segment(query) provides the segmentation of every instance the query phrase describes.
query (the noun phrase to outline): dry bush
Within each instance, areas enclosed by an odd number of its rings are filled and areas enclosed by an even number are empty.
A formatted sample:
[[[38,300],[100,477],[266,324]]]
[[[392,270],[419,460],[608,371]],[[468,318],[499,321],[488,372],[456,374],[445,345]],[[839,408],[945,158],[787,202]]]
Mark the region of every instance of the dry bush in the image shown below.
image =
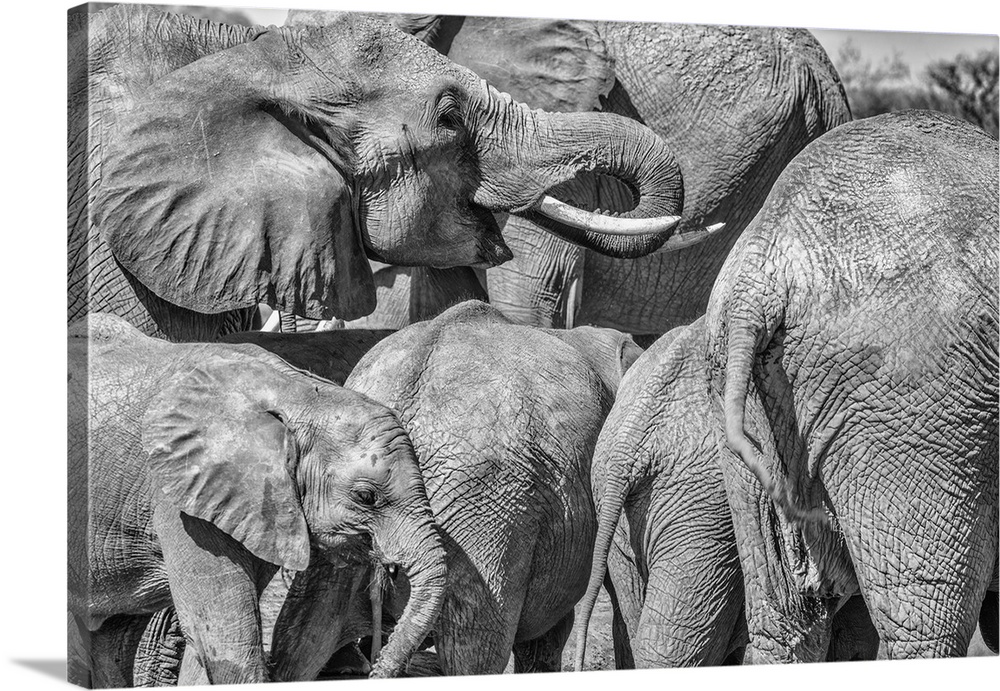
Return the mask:
[[[984,51],[972,57],[958,54],[955,58],[935,61],[915,79],[898,53],[876,64],[865,58],[853,43],[848,39],[840,48],[835,63],[845,88],[853,116],[858,119],[887,112],[910,109],[927,109],[945,112],[969,121],[996,137],[998,130],[998,71],[1000,64],[997,51]]]

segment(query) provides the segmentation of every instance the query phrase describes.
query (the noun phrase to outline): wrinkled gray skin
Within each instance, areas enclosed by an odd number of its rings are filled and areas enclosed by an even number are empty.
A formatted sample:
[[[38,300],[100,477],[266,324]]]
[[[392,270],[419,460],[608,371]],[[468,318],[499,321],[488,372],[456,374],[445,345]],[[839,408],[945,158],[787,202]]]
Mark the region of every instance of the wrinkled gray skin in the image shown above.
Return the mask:
[[[617,397],[596,445],[591,479],[599,518],[588,593],[581,602],[577,649],[577,666],[584,660],[588,621],[602,583],[607,584],[615,609],[614,630],[616,668],[656,668],[740,663],[747,640],[743,606],[743,579],[719,459],[717,420],[704,383],[705,319],[665,334],[636,360],[620,384]],[[860,597],[838,612],[828,655],[831,660],[874,659],[878,642]]]
[[[173,603],[187,642],[179,683],[233,683],[268,681],[257,600],[280,566],[297,572],[275,628],[298,630],[321,619],[324,638],[298,637],[292,656],[270,655],[273,679],[310,680],[320,671],[299,662],[328,657],[340,646],[370,631],[371,621],[356,603],[365,601],[370,564],[397,564],[408,576],[414,594],[372,674],[398,675],[439,615],[445,582],[444,553],[409,440],[394,413],[368,398],[298,370],[254,345],[172,344],[145,336],[116,316],[94,315],[70,330],[70,540],[70,609],[89,641],[92,682],[99,687],[132,685],[133,655],[161,645],[162,629],[139,640],[155,612],[152,629],[171,628],[164,607]]]
[[[414,444],[432,508],[443,532],[449,574],[445,602],[433,638],[443,674],[502,673],[513,650],[516,672],[559,671],[562,650],[572,627],[573,607],[584,591],[593,543],[594,519],[588,471],[593,447],[621,375],[639,351],[627,336],[605,329],[556,333],[515,325],[492,307],[473,300],[450,309],[433,320],[408,327],[376,345],[356,366],[346,385],[397,410]]]
[[[659,137],[626,118],[592,114],[552,114],[529,110],[417,40],[375,19],[345,16],[323,28],[246,27],[161,13],[149,7],[120,5],[96,14],[73,13],[69,19],[69,319],[100,310],[122,316],[146,333],[174,340],[207,341],[251,326],[258,302],[308,318],[359,318],[375,309],[376,289],[368,259],[403,265],[488,267],[511,258],[493,213],[533,213],[532,206],[549,190],[587,170],[602,170],[642,191],[635,217],[676,215],[684,191],[677,163]],[[596,234],[556,224],[547,229],[615,256],[637,256],[658,248],[672,231],[628,237]]]
[[[763,207],[732,252],[714,288],[707,315],[710,386],[724,417],[723,473],[745,580],[750,643],[746,655],[751,662],[813,661],[824,657],[833,613],[844,598],[862,592],[880,639],[879,658],[955,656],[966,654],[997,561],[998,325],[998,152],[996,140],[972,126],[936,112],[906,111],[849,123],[811,144],[783,172]]]
[[[396,328],[449,305],[449,291],[438,287],[450,284],[460,290],[478,289],[514,321],[544,326],[595,324],[635,334],[660,334],[703,315],[715,276],[736,239],[754,216],[781,170],[808,142],[851,118],[841,82],[823,49],[806,29],[481,17],[380,15],[420,38],[520,101],[551,111],[611,111],[642,122],[662,137],[680,165],[686,183],[681,233],[721,221],[727,225],[715,238],[679,251],[631,259],[608,259],[540,232],[531,219],[511,217],[502,230],[515,259],[486,271],[480,284],[470,269],[440,271],[386,267],[375,277],[380,286],[379,310],[361,325],[367,328]],[[559,197],[588,209],[630,209],[632,195],[613,181],[583,176],[559,189]],[[291,12],[285,24],[323,24],[335,13]]]

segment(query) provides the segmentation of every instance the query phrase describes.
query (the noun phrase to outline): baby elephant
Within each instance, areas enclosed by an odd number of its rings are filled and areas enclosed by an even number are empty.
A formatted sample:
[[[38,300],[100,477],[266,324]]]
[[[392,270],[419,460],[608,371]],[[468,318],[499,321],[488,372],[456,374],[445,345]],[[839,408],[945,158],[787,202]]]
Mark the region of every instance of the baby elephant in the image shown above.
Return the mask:
[[[394,413],[371,399],[290,367],[283,360],[253,345],[175,344],[148,338],[118,318],[97,315],[71,329],[69,349],[70,377],[70,609],[89,641],[92,681],[97,686],[131,686],[135,646],[152,613],[174,604],[189,650],[179,682],[240,683],[315,678],[314,662],[362,633],[345,621],[352,601],[365,592],[371,561],[399,566],[411,582],[412,595],[372,674],[393,675],[401,671],[440,613],[445,581],[445,556],[410,442]],[[261,641],[259,595],[280,566],[297,572],[275,628],[284,656],[272,656],[273,675],[267,673]]]
[[[582,668],[588,621],[603,581],[616,604],[614,640],[618,668],[740,664],[747,643],[742,572],[719,459],[717,440],[722,432],[706,386],[704,357],[706,330],[703,318],[688,326],[677,328],[660,338],[638,359],[622,381],[615,402],[597,442],[593,466],[593,489],[598,511],[598,528],[589,588],[581,607],[582,625],[578,631],[577,669]],[[860,596],[848,603],[838,615],[827,659],[874,659],[879,642]]]
[[[584,593],[596,526],[590,490],[590,464],[595,442],[622,373],[641,350],[624,334],[603,328],[555,332],[515,325],[494,308],[475,300],[452,307],[433,320],[409,326],[379,343],[359,362],[345,384],[397,410],[415,448],[433,511],[443,533],[448,569],[448,585],[434,641],[443,674],[502,673],[513,651],[516,672],[560,671],[562,650],[572,627],[574,605]]]

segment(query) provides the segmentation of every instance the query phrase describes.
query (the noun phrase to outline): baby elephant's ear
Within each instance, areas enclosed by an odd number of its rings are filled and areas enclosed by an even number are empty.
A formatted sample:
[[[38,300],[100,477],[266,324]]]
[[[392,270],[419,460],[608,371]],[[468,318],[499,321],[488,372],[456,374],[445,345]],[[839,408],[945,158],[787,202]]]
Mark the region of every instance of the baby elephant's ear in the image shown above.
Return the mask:
[[[184,513],[208,521],[244,545],[251,553],[263,560],[295,570],[303,570],[309,562],[309,535],[294,476],[297,460],[297,445],[276,403],[281,391],[289,391],[288,377],[261,363],[242,360],[213,358],[175,381],[156,399],[144,418],[142,440],[144,449],[150,454],[150,471],[154,493]]]

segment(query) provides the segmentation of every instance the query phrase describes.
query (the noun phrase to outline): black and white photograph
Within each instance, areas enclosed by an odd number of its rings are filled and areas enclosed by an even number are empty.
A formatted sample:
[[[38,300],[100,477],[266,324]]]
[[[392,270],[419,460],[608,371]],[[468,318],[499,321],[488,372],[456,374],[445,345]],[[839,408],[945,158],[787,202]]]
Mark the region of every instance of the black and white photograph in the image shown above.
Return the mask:
[[[998,455],[1000,444],[1000,194],[998,190],[998,35],[989,33],[904,32],[725,23],[576,16],[494,16],[472,3],[459,15],[413,0],[402,10],[331,0],[329,9],[93,3],[67,9],[67,327],[66,680],[89,689],[562,672],[560,685],[596,671],[813,663],[812,675],[841,664],[998,655]]]

